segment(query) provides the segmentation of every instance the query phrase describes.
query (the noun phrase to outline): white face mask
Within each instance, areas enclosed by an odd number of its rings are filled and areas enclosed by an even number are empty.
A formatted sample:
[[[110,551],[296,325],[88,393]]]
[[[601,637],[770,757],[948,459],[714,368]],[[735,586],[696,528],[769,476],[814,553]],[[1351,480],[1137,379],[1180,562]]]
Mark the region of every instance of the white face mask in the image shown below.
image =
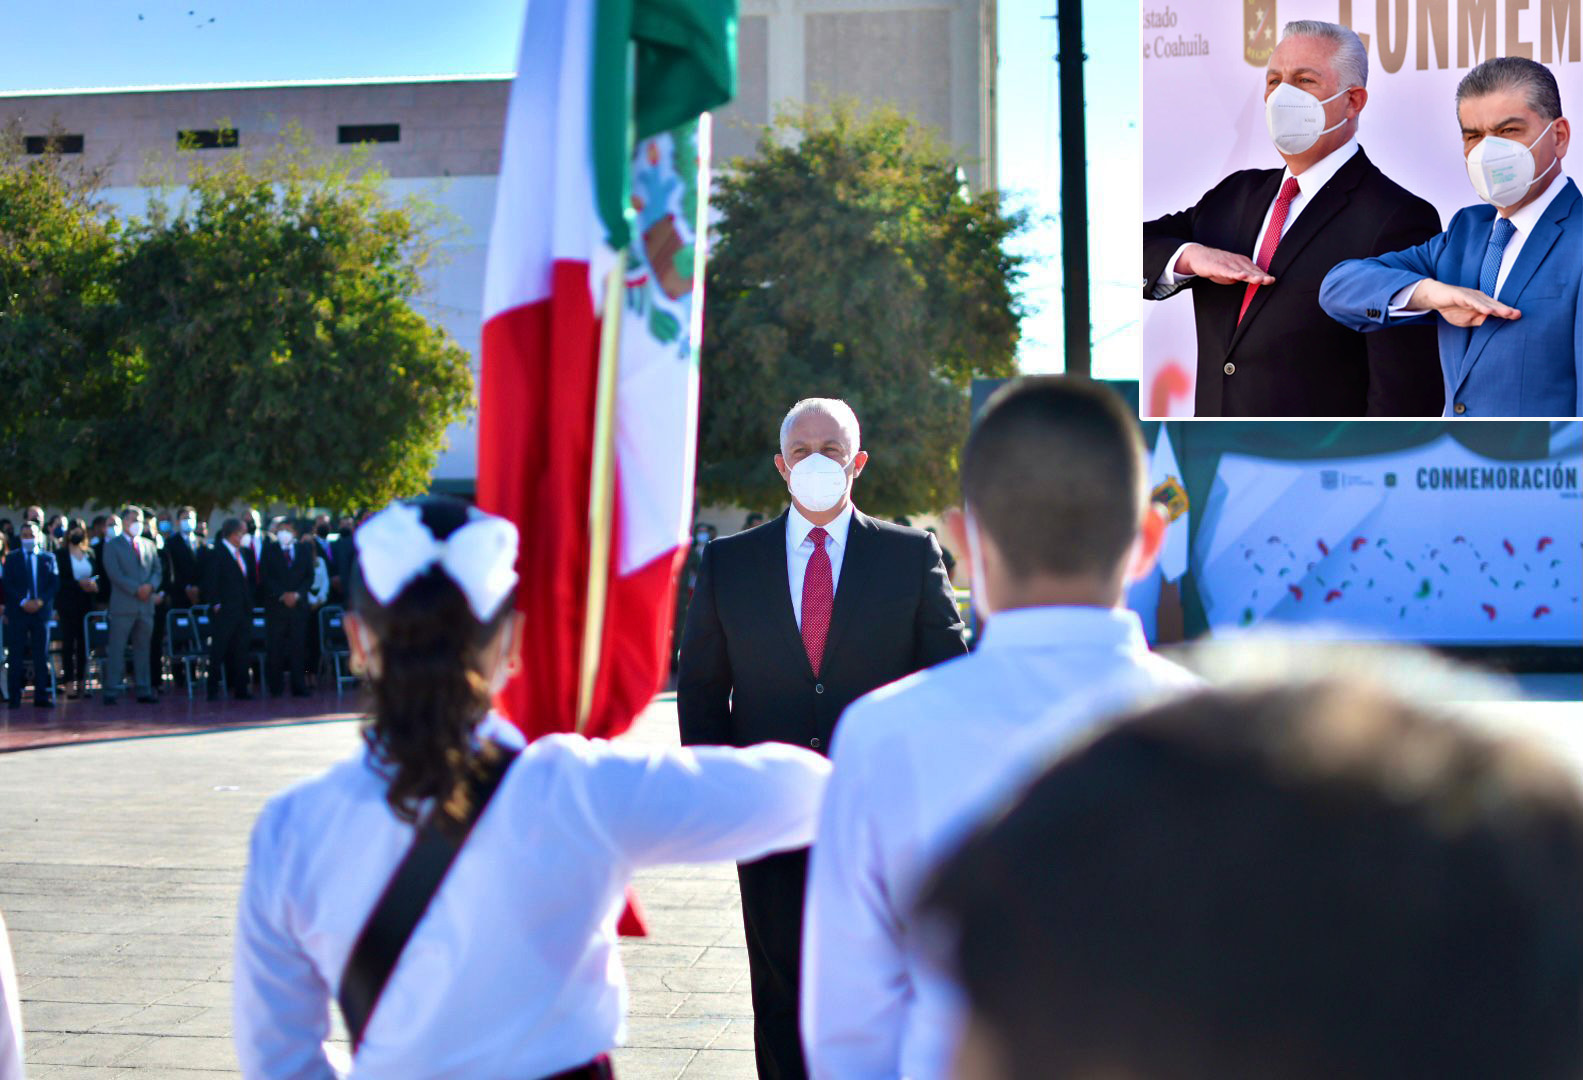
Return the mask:
[[[1266,99],[1266,118],[1269,134],[1277,149],[1288,155],[1301,154],[1312,148],[1322,135],[1336,130],[1347,122],[1345,117],[1335,125],[1325,127],[1326,116],[1323,106],[1350,92],[1351,86],[1322,101],[1311,94],[1283,81]]]
[[[811,454],[791,468],[788,485],[791,494],[803,508],[815,513],[821,513],[835,507],[847,492],[849,482],[845,467],[823,454]]]
[[[1470,151],[1466,158],[1466,168],[1473,187],[1482,200],[1503,209],[1521,201],[1532,187],[1560,162],[1558,157],[1539,177],[1534,177],[1535,161],[1530,149],[1554,127],[1552,122],[1527,146],[1515,141],[1495,136],[1487,136]]]
[[[977,524],[972,514],[964,506],[965,528],[968,549],[971,580],[972,603],[981,618],[987,621],[994,613],[995,609],[988,598],[987,581],[982,552],[982,543]]]
[[[126,535],[133,538],[139,537],[143,530],[143,523],[140,521],[133,521],[125,524],[124,529]]]
[[[283,530],[276,533],[276,537],[279,544],[283,547],[288,547],[292,546],[293,540],[293,533]]]

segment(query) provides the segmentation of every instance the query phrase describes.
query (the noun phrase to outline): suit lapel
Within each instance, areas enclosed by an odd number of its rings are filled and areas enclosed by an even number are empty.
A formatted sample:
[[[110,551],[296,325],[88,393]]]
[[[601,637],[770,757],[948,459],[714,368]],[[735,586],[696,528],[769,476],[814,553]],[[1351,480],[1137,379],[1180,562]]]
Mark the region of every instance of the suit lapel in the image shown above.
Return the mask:
[[[867,583],[874,576],[866,570],[876,530],[868,518],[854,508],[842,561],[840,577],[833,600],[832,616],[824,652],[826,658],[831,655],[854,611],[862,603]]]
[[[1505,283],[1499,292],[1507,298],[1504,302],[1521,310],[1520,300],[1523,292],[1563,232],[1563,224],[1578,197],[1575,189],[1563,192],[1553,201],[1527,238]],[[1490,340],[1506,321],[1491,318],[1472,330],[1464,358],[1458,374],[1457,390],[1459,391]],[[1473,244],[1465,255],[1472,261],[1476,248],[1478,264],[1482,264],[1483,250],[1488,245],[1488,234],[1486,230],[1479,233],[1479,243]],[[1475,275],[1473,288],[1478,285]]]
[[[1361,147],[1309,201],[1278,244],[1269,271],[1278,284],[1256,290],[1245,315],[1233,334],[1232,345],[1234,349],[1251,324],[1255,321],[1288,269],[1299,255],[1350,202],[1353,192],[1371,166]]]
[[[799,658],[802,670],[812,679],[813,673],[796,619],[791,597],[787,550],[787,530],[789,526],[789,511],[782,514],[774,524],[761,530],[764,537],[760,553],[769,587],[770,620],[779,630],[787,647]]]
[[[1249,190],[1246,203],[1241,211],[1242,231],[1238,237],[1237,251],[1245,253],[1252,259],[1256,259],[1264,218],[1278,194],[1284,174],[1283,170],[1271,170]],[[1233,311],[1231,322],[1223,342],[1223,353],[1229,354],[1239,334],[1240,328]],[[1238,300],[1238,309],[1245,286],[1238,283],[1235,287]]]

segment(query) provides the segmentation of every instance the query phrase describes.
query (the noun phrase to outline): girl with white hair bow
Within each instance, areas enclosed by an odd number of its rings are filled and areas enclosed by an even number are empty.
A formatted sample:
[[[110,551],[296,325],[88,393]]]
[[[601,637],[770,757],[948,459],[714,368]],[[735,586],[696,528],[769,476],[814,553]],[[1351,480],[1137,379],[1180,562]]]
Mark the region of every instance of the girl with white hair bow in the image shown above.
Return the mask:
[[[510,676],[524,623],[515,608],[517,529],[454,500],[433,497],[392,505],[359,528],[349,639],[369,682],[372,708],[360,754],[269,802],[255,826],[237,933],[234,1008],[238,1052],[245,1077],[331,1077],[339,1074],[327,1050],[332,997],[338,997],[356,1049],[349,1071],[357,1077],[609,1077],[608,1052],[624,1035],[626,990],[614,931],[631,874],[657,863],[750,859],[810,843],[829,763],[790,745],[645,751],[569,735],[548,736],[525,746],[518,730],[490,710],[490,700]]]

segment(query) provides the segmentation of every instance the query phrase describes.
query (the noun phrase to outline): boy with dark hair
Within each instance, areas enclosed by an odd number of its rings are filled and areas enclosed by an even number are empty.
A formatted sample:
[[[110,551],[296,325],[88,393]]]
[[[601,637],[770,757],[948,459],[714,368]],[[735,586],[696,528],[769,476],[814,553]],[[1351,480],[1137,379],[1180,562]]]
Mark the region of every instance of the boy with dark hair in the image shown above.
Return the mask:
[[[1126,1077],[1130,1080],[1438,1080],[1493,1077],[1557,1080],[1583,1075],[1583,803],[1570,773],[1535,749],[1482,735],[1351,679],[1276,688],[1200,694],[1125,720],[1051,767],[1002,818],[969,840],[925,891],[920,919],[946,949],[971,1011],[955,1074],[965,1080]]]
[[[835,768],[813,851],[804,937],[803,1036],[814,1076],[939,1078],[948,1071],[959,1013],[949,985],[923,962],[910,924],[913,898],[935,864],[993,806],[1023,783],[1043,754],[1084,732],[1099,718],[1145,697],[1195,686],[1188,673],[1150,654],[1138,618],[1122,606],[1127,583],[1148,571],[1163,538],[1165,518],[1148,500],[1144,449],[1136,419],[1115,394],[1083,378],[1042,377],[1017,380],[991,397],[969,438],[962,457],[963,509],[947,519],[958,548],[970,552],[975,605],[986,623],[978,650],[891,684],[853,703],[839,722],[832,756]]]

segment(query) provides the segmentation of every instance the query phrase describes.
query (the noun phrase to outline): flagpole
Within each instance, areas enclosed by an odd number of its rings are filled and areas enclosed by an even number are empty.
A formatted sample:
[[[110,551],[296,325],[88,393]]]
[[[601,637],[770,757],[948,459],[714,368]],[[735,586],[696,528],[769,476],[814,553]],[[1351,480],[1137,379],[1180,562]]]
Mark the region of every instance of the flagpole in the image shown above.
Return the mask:
[[[618,381],[620,331],[624,301],[627,251],[618,251],[605,283],[595,402],[595,419],[589,507],[589,562],[577,705],[576,733],[584,733],[590,720],[599,665],[607,601],[612,549],[616,390]]]

